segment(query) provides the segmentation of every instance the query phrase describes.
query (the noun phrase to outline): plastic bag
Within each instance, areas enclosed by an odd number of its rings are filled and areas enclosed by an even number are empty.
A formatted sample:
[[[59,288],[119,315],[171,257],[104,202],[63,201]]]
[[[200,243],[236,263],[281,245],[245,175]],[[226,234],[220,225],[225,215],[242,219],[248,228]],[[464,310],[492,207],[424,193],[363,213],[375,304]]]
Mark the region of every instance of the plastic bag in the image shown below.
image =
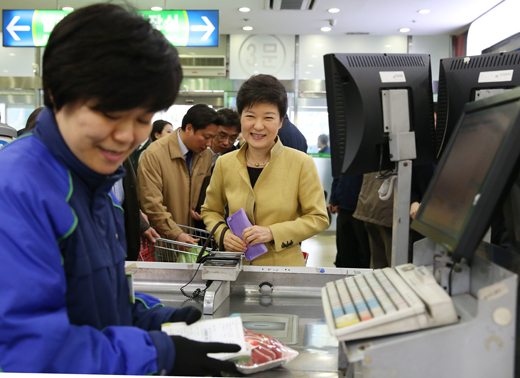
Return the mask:
[[[281,366],[295,358],[300,353],[288,347],[274,338],[268,335],[256,333],[244,328],[244,335],[247,343],[251,345],[252,350],[250,362],[244,362],[238,361],[236,364],[238,371],[244,374],[250,374],[270,369]]]
[[[197,258],[201,248],[193,247],[186,251],[190,253],[179,253],[178,257],[177,262],[182,263],[196,263]],[[208,254],[206,250],[203,255],[204,256]]]

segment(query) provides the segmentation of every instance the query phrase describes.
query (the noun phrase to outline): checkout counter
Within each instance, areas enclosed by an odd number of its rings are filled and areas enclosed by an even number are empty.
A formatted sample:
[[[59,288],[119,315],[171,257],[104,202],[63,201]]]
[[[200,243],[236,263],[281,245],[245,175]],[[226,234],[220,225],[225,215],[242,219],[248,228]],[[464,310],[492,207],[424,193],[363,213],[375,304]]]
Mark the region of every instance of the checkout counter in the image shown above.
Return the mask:
[[[255,377],[341,377],[346,370],[346,361],[336,339],[330,335],[324,316],[320,289],[328,282],[350,275],[359,274],[370,270],[336,268],[291,267],[244,266],[235,281],[228,282],[230,286],[229,294],[218,307],[210,303],[214,298],[218,303],[218,294],[207,292],[203,301],[191,300],[181,294],[180,288],[189,282],[197,268],[196,264],[141,262],[127,262],[127,270],[133,272],[135,290],[158,297],[165,305],[175,307],[189,305],[197,307],[206,314],[211,307],[214,313],[203,315],[203,319],[225,317],[235,313],[240,313],[245,327],[255,332],[268,334],[299,352],[298,356],[283,367],[254,374]],[[187,293],[191,293],[198,289],[202,290],[207,286],[200,269],[190,284],[183,289]]]
[[[203,319],[224,317],[240,313],[245,327],[255,332],[269,334],[300,353],[297,357],[282,367],[254,374],[255,377],[345,377],[350,378],[367,377],[446,377],[469,378],[494,376],[511,378],[514,361],[517,289],[517,275],[509,270],[520,270],[520,258],[516,255],[482,242],[477,252],[471,268],[460,266],[454,280],[452,297],[460,320],[456,324],[413,332],[345,342],[340,342],[330,334],[325,319],[320,289],[328,282],[354,275],[368,273],[371,269],[297,267],[243,266],[235,281],[213,281],[200,301],[190,299],[181,294],[181,286],[188,295],[199,289],[204,291],[207,282],[197,264],[144,262],[127,262],[127,270],[133,272],[134,290],[156,296],[167,306],[180,307],[187,305],[198,307],[204,313]],[[416,255],[414,263],[435,266],[441,270],[441,285],[446,284],[448,268],[441,260],[440,247],[428,239],[416,243]]]

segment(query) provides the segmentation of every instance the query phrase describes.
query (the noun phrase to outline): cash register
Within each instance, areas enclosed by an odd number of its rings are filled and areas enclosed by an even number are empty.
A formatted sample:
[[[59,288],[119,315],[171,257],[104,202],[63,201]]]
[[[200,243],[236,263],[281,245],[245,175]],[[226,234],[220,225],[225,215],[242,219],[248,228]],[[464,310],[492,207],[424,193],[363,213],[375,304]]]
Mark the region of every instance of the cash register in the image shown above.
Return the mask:
[[[322,290],[322,300],[326,321],[331,333],[344,345],[352,376],[423,377],[482,377],[493,376],[508,377],[513,375],[515,342],[517,275],[491,262],[485,257],[493,255],[495,247],[481,242],[494,212],[503,203],[518,175],[520,164],[520,88],[466,105],[438,166],[411,227],[425,236],[420,257],[411,264],[376,270],[371,273],[329,282]]]

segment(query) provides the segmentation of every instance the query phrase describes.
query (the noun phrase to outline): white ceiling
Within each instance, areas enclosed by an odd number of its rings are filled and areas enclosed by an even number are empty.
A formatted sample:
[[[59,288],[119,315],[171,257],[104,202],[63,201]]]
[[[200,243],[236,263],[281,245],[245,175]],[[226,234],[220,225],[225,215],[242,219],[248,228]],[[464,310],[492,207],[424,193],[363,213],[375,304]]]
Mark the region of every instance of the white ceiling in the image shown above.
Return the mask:
[[[341,35],[348,33],[369,33],[373,35],[399,35],[398,29],[405,27],[411,28],[409,35],[456,35],[466,30],[471,22],[504,0],[314,0],[314,10],[268,10],[270,0],[128,0],[126,1],[141,10],[147,10],[154,6],[159,6],[165,9],[220,9],[220,34],[269,34],[284,35],[324,34],[319,28],[329,25],[329,19],[336,19],[336,24],[328,34]],[[0,9],[59,9],[64,6],[77,8],[101,1],[97,0],[0,0]],[[252,10],[248,13],[240,13],[237,8],[245,6]],[[328,8],[340,8],[340,13],[332,14],[327,12]],[[251,25],[254,29],[250,32],[243,31],[242,26]],[[424,15],[417,13],[421,9],[430,9],[431,13]]]

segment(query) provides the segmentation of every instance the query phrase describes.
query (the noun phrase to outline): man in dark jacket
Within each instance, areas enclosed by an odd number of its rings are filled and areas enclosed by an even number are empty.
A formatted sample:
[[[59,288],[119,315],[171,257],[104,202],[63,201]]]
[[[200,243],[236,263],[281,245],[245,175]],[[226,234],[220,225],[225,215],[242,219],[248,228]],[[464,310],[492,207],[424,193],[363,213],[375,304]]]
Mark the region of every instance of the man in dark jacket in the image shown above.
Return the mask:
[[[363,180],[363,175],[356,175],[352,176],[344,176],[340,178],[335,178],[332,185],[331,194],[331,200],[329,206],[329,211],[334,214],[338,214],[336,225],[336,238],[337,252],[335,264],[336,267],[354,268],[368,268],[370,264],[370,247],[367,233],[364,226],[364,222],[353,217],[353,213],[355,212]]]
[[[281,141],[284,146],[293,148],[305,153],[307,153],[308,148],[306,139],[298,128],[290,121],[286,115],[283,121],[282,128],[278,131],[278,135]]]

